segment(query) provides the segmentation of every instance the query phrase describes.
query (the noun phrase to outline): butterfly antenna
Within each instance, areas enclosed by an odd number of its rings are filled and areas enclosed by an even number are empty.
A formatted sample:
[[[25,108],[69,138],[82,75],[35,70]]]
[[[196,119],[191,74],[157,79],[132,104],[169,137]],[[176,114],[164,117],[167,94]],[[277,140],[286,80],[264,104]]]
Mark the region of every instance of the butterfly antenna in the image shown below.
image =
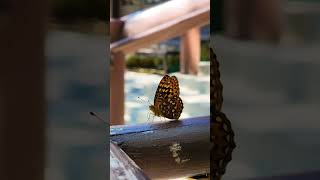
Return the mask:
[[[95,117],[103,122],[107,123],[109,126],[109,124],[105,119],[101,118],[102,117],[93,112],[89,112],[90,115]]]
[[[150,114],[151,114],[149,111],[148,116],[148,120],[147,120],[148,122],[150,118]]]
[[[150,105],[152,105],[149,100],[148,98],[147,101],[142,99],[142,98],[138,96],[138,97],[142,102],[146,103],[148,101]]]
[[[154,121],[155,115],[153,115],[152,124]]]
[[[143,99],[138,96],[138,100],[139,99],[143,102],[145,101],[141,100]]]

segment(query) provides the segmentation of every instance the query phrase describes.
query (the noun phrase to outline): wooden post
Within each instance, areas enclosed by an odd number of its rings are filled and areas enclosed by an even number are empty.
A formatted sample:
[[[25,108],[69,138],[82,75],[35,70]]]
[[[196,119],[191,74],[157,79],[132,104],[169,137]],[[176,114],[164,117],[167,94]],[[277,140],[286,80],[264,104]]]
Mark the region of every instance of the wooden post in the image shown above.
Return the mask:
[[[184,34],[187,30],[191,30],[187,35],[186,42],[188,43],[186,52],[188,51],[192,51],[189,64],[188,73],[197,74],[197,64],[200,58],[200,36],[198,28],[208,23],[210,14],[209,0],[200,0],[195,3],[194,1],[173,0],[147,10],[134,16],[127,16],[123,17],[119,20],[111,19],[110,26],[110,33],[112,41],[110,48],[112,55],[110,82],[110,121],[112,125],[119,124],[124,124],[124,88],[125,54],[150,45],[156,43]],[[170,13],[163,14],[164,10],[166,12],[175,12],[174,14]],[[196,28],[193,30],[189,29]],[[177,8],[182,6],[182,8]]]
[[[121,38],[122,34],[122,30],[124,25],[124,22],[120,20],[112,18],[110,18],[110,33],[111,43]]]
[[[123,28],[123,34],[125,35],[122,39],[112,43],[110,46],[112,52],[120,52],[129,53],[148,46],[168,40],[172,38],[181,36],[191,29],[200,27],[205,25],[210,22],[210,7],[205,7],[194,11],[174,18],[160,25],[149,27],[151,24],[147,24],[150,29],[141,29],[141,25],[143,27],[146,22],[142,18],[141,20],[133,21],[129,18],[121,18],[121,20],[125,21],[125,26],[127,26],[127,29]],[[158,20],[156,16],[153,22]],[[129,29],[127,23],[131,24]],[[137,32],[140,27],[141,32]],[[142,12],[141,14],[135,16],[141,16]],[[152,19],[153,17],[147,17]]]
[[[198,66],[200,59],[201,40],[200,37],[200,29],[198,28],[193,28],[188,31],[182,36],[181,35],[180,54],[180,72],[184,74],[188,74],[197,75],[198,71]]]
[[[124,110],[125,106],[124,105],[125,101],[124,94],[124,84],[125,62],[125,56],[122,52],[119,52],[112,54],[110,73],[110,124],[113,125],[117,125],[124,124]],[[111,42],[115,41],[121,37],[121,31],[123,26],[123,22],[119,20],[111,19],[110,22],[110,28]]]
[[[125,63],[125,58],[124,54],[120,52],[113,55],[112,63],[112,67],[110,69],[110,124],[113,125],[117,125],[124,124],[124,105],[125,101],[124,94],[124,83]]]
[[[0,179],[5,180],[31,179],[36,180],[44,180],[45,129],[45,113],[46,109],[45,98],[45,68],[46,66],[44,52],[45,33],[47,10],[47,0],[36,0],[32,3],[25,1],[16,1],[8,1],[8,8],[1,14],[0,43],[1,56],[0,65],[0,163]]]

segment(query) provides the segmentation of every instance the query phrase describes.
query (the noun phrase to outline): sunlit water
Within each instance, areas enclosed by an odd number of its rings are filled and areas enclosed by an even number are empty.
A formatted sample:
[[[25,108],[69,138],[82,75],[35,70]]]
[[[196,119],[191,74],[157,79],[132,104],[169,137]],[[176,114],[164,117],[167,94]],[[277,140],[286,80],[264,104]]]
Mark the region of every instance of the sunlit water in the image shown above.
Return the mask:
[[[169,119],[157,117],[153,115],[149,109],[149,105],[154,103],[154,98],[158,85],[160,81],[163,76],[157,75],[140,73],[130,72],[126,72],[125,77],[125,85],[126,101],[125,106],[126,110],[125,117],[127,123],[141,123],[161,121],[168,121]],[[210,115],[210,78],[209,74],[205,75],[194,76],[190,75],[185,75],[178,73],[168,74],[171,75],[175,75],[179,81],[180,95],[183,102],[184,107],[182,113],[180,117],[181,119],[185,118],[201,116],[206,116]],[[207,66],[209,67],[209,63]]]

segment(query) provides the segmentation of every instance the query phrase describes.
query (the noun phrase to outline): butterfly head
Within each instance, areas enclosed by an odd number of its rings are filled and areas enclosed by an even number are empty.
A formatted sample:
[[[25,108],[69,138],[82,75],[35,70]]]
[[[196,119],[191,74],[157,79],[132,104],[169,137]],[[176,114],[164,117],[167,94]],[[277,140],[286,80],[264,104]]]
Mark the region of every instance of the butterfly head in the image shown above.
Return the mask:
[[[161,116],[161,111],[160,111],[153,105],[151,105],[150,104],[149,109],[155,116]]]

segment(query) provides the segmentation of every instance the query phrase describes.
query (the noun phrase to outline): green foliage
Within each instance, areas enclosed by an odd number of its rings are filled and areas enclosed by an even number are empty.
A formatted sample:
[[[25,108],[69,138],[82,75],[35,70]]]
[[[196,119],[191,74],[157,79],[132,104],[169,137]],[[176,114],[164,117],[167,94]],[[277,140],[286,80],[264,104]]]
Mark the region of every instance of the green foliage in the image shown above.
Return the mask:
[[[155,65],[156,69],[162,69],[163,65],[163,58],[162,58],[155,56],[154,58],[153,56],[154,67]]]
[[[200,61],[210,61],[209,47],[208,49],[209,45],[209,41],[205,41],[207,42],[203,42],[201,45],[201,48]]]
[[[126,59],[126,66],[129,68],[140,68],[159,69],[163,69],[163,65],[164,59],[163,57],[154,56],[138,55],[132,55]],[[166,62],[168,66],[168,70],[171,72],[178,70],[179,70],[179,56],[168,56],[166,60]]]
[[[179,71],[180,67],[179,55],[168,55],[166,59],[163,58],[165,57],[161,57],[153,55],[139,55],[135,54],[130,56],[129,56],[126,61],[126,66],[129,68],[140,68],[159,69],[163,69],[163,65],[164,59],[166,62],[168,67],[168,71],[170,72],[174,72]],[[201,44],[201,55],[200,60],[203,61],[210,61],[209,52],[208,45],[209,47],[209,41],[206,41]]]
[[[126,62],[126,66],[129,68],[139,67],[140,65],[140,58],[137,56],[133,55],[129,57]]]
[[[154,56],[136,55],[131,55],[131,56],[127,58],[126,64],[128,68],[146,68],[161,69],[162,67],[163,59],[159,57]]]
[[[177,55],[170,55],[172,56],[168,56],[166,60],[168,67],[168,73],[176,72],[179,71],[180,67],[180,65],[179,56]]]

